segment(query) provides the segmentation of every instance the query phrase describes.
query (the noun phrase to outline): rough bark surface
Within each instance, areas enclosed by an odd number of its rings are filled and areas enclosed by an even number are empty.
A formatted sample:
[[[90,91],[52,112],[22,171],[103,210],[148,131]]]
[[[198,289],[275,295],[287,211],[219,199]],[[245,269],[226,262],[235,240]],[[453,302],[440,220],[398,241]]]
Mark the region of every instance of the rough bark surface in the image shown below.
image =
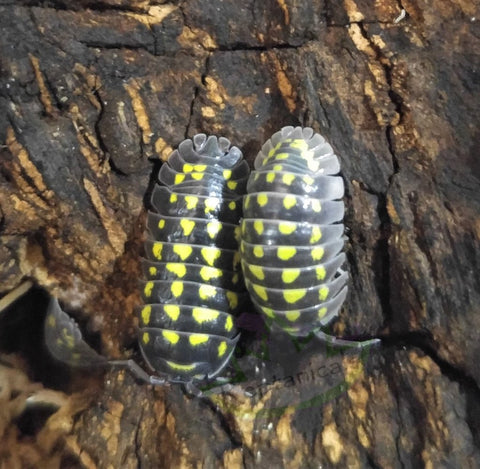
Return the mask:
[[[480,167],[478,157],[480,137],[480,3],[475,0],[352,0],[180,1],[116,0],[0,1],[0,294],[5,294],[28,277],[38,286],[0,315],[0,467],[156,468],[161,467],[370,467],[374,468],[447,467],[480,467],[480,376],[478,331],[480,327]],[[350,295],[333,330],[337,335],[382,337],[382,346],[359,354],[307,351],[288,373],[277,364],[290,349],[280,338],[246,334],[234,366],[247,376],[229,391],[200,399],[186,397],[178,387],[155,388],[136,382],[129,373],[115,370],[102,373],[69,371],[51,362],[42,347],[41,322],[48,294],[59,297],[86,326],[86,338],[95,339],[102,353],[115,359],[135,354],[135,307],[140,302],[137,290],[145,209],[157,165],[182,140],[199,132],[227,136],[252,162],[263,141],[284,125],[312,126],[330,141],[341,159],[346,188]],[[249,373],[261,364],[255,355],[263,346],[273,352],[263,371]]]

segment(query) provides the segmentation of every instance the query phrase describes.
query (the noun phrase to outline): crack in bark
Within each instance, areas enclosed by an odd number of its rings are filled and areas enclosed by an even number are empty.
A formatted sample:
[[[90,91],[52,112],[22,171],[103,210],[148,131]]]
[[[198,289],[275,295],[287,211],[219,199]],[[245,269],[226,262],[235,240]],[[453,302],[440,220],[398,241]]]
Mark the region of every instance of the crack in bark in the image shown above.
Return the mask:
[[[190,111],[185,131],[184,137],[185,139],[189,138],[190,129],[194,113],[194,109],[196,101],[199,95],[201,86],[205,87],[206,83],[206,78],[209,72],[209,67],[211,55],[209,53],[205,59],[204,67],[201,76],[200,81],[201,85],[195,86],[192,99],[190,105]]]
[[[224,414],[219,409],[210,399],[205,398],[200,400],[206,407],[210,409],[215,416],[220,426],[224,432],[231,444],[231,449],[244,448],[244,452],[246,449],[243,445],[241,436],[235,429],[230,426],[228,421]]]
[[[463,369],[456,366],[440,356],[435,347],[435,341],[429,332],[423,331],[411,331],[403,334],[392,334],[382,337],[382,341],[385,346],[392,346],[399,349],[402,347],[412,348],[416,348],[420,350],[434,362],[439,368],[442,374],[452,381],[456,382],[461,388],[466,389],[472,393],[480,403],[480,386],[477,382],[474,377],[469,374]]]
[[[397,458],[400,464],[402,469],[404,469],[405,466],[401,457],[400,449],[401,437],[401,431],[405,426],[400,409],[401,408],[400,404],[399,393],[396,385],[390,385],[389,388],[391,390],[396,403],[397,414],[398,418],[399,426],[397,433],[394,437],[396,453],[397,453]]]
[[[70,4],[63,3],[60,1],[50,2],[43,0],[34,1],[30,0],[26,0],[22,2],[18,1],[10,4],[0,5],[1,6],[20,6],[40,8],[50,8],[59,11],[65,11],[76,12],[90,10],[100,12],[107,12],[112,11],[139,14],[148,11],[144,8],[135,8],[130,6],[106,4],[100,1],[93,0],[87,3],[80,4],[78,8],[72,8]]]
[[[331,10],[330,0],[324,0],[324,7],[323,16],[325,19],[325,20],[327,27],[334,26],[332,23],[332,19]]]
[[[375,271],[376,283],[385,323],[387,324],[392,317],[392,308],[390,303],[391,281],[390,277],[391,265],[389,242],[392,235],[392,221],[388,212],[387,204],[388,194],[390,190],[395,176],[400,170],[398,160],[395,151],[393,132],[394,127],[402,122],[404,115],[404,104],[403,99],[393,88],[392,78],[394,66],[381,50],[371,39],[365,27],[365,22],[358,22],[359,29],[363,37],[367,40],[369,45],[376,54],[375,58],[380,65],[384,72],[386,83],[388,87],[388,95],[394,106],[395,111],[399,117],[398,122],[394,124],[390,123],[385,127],[385,136],[388,148],[391,158],[393,171],[388,178],[388,185],[385,192],[374,194],[378,197],[377,212],[380,222],[380,235],[375,248],[375,256],[378,260],[378,267]]]
[[[114,161],[110,158],[108,148],[103,139],[100,127],[100,123],[102,119],[103,115],[105,111],[103,101],[99,93],[98,88],[92,89],[92,94],[96,99],[99,104],[100,108],[96,119],[94,124],[94,128],[95,136],[98,142],[100,148],[108,162],[112,172],[120,176],[128,176],[116,166]],[[140,142],[141,154],[143,158],[143,147]]]
[[[265,52],[285,49],[290,50],[296,50],[305,46],[314,41],[308,40],[304,42],[299,44],[282,43],[278,43],[274,45],[260,45],[250,46],[239,42],[231,46],[220,46],[215,49],[210,49],[213,51],[227,52],[246,51],[254,51]]]
[[[366,459],[370,467],[374,469],[381,469],[382,465],[381,467],[373,458],[369,453],[366,453]]]
[[[89,49],[115,50],[123,50],[132,51],[143,50],[152,55],[157,56],[155,53],[156,46],[156,42],[154,37],[153,43],[149,45],[145,44],[134,45],[130,45],[119,43],[113,43],[109,44],[84,41],[78,40],[77,42],[82,45]]]
[[[463,369],[449,362],[440,356],[435,347],[435,342],[432,336],[428,333],[424,331],[414,331],[401,334],[393,334],[388,336],[382,337],[382,342],[384,346],[390,346],[399,350],[403,348],[420,350],[436,364],[440,370],[441,374],[458,385],[465,398],[474,402],[480,402],[480,387],[475,378],[468,373]],[[478,440],[479,417],[473,412],[464,419],[470,430],[474,441]],[[397,402],[397,407],[399,406],[398,399],[398,395],[394,382],[390,380],[391,383],[390,388],[394,394]],[[397,447],[399,435],[396,439]],[[404,467],[400,457],[398,459]],[[401,417],[399,413],[399,419],[401,422]],[[397,454],[400,455],[397,449]]]
[[[144,414],[144,410],[142,407],[141,411],[140,416],[137,423],[134,437],[135,457],[137,461],[137,469],[141,469],[142,465],[141,460],[142,462],[141,452],[142,454],[142,447],[139,435],[140,433],[141,422],[142,422]]]
[[[62,47],[62,42],[59,40],[51,39],[51,37],[42,32],[42,28],[39,24],[32,7],[29,10],[29,15],[34,27],[35,27],[38,34],[46,43],[62,52],[64,54],[72,59],[74,63],[78,61],[78,56],[75,55],[66,48]],[[86,57],[84,65],[88,68],[98,59],[93,58],[89,61],[89,57]]]

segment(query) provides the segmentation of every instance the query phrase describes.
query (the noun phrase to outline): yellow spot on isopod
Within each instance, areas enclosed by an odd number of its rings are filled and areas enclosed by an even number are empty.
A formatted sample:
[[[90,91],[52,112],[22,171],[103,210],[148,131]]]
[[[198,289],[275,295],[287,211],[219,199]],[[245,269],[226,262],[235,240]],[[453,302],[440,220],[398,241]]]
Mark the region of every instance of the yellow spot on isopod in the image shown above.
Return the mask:
[[[219,344],[218,349],[218,357],[222,357],[225,353],[227,349],[227,343],[224,341],[223,341]]]
[[[207,224],[207,232],[210,238],[213,239],[215,238],[222,228],[222,224],[219,221],[215,220],[216,221],[212,221]]]
[[[150,266],[149,269],[149,275],[153,277],[154,276],[156,276],[157,272],[157,268],[153,266]]]
[[[273,168],[274,171],[282,171],[283,167],[283,165],[277,164],[278,165],[274,165]]]
[[[279,232],[285,235],[289,235],[295,231],[297,227],[296,223],[290,222],[280,222],[278,226]]]
[[[236,181],[228,181],[227,183],[227,187],[232,190],[235,190],[238,184]]]
[[[230,179],[232,175],[232,171],[227,169],[223,171],[223,176],[225,180],[226,178],[226,180]]]
[[[47,325],[50,327],[55,327],[56,325],[56,320],[54,316],[53,315],[49,315],[47,321]]]
[[[321,301],[325,301],[328,296],[329,292],[329,288],[325,286],[323,286],[319,291],[319,298]]]
[[[167,263],[166,265],[166,269],[171,272],[175,274],[180,278],[184,277],[186,273],[186,269],[185,264],[179,263]]]
[[[145,285],[144,289],[144,293],[145,297],[149,298],[151,296],[153,288],[154,288],[154,283],[152,282],[147,282]]]
[[[258,258],[262,258],[264,255],[264,251],[262,246],[261,246],[258,245],[253,248],[253,252],[254,256]]]
[[[153,254],[156,259],[160,260],[162,259],[162,255],[161,255],[163,247],[163,243],[154,243],[152,247],[152,252]]]
[[[189,173],[193,171],[193,165],[186,163],[188,164],[184,164],[182,169],[184,173]]]
[[[321,204],[320,200],[316,199],[311,199],[311,207],[313,211],[317,213],[321,212]]]
[[[204,284],[199,287],[199,297],[204,300],[215,296],[217,292],[216,288],[210,285],[206,285]]]
[[[164,310],[167,315],[174,321],[175,321],[179,318],[180,314],[180,309],[178,305],[170,305],[166,304],[168,305],[164,305]]]
[[[228,300],[230,309],[235,309],[238,305],[238,296],[235,292],[227,291],[226,295]]]
[[[282,180],[286,185],[291,185],[295,178],[295,175],[290,173],[288,173],[283,175]]]
[[[308,144],[305,140],[301,139],[293,139],[291,143],[288,145],[292,148],[298,149],[301,150],[308,150]]]
[[[295,322],[300,316],[300,311],[296,310],[292,311],[288,311],[285,316],[286,316],[287,320],[288,320],[291,322]]]
[[[233,270],[237,270],[240,264],[241,260],[240,254],[238,251],[234,253],[233,260]]]
[[[273,310],[270,308],[264,308],[266,307],[262,308],[263,313],[267,316],[273,319],[275,318],[275,316]]]
[[[209,341],[208,335],[204,334],[191,334],[189,337],[189,341],[192,346],[194,347],[205,343]]]
[[[149,334],[146,332],[144,332],[142,336],[142,341],[144,344],[148,344],[150,340]]]
[[[292,304],[296,303],[297,302],[305,296],[307,291],[306,289],[292,289],[290,290],[284,290],[283,292],[283,296],[286,302]]]
[[[289,153],[284,152],[282,153],[278,153],[275,155],[275,159],[278,160],[285,160],[289,158]]]
[[[198,197],[192,196],[185,196],[186,206],[189,210],[196,208],[198,201]]]
[[[207,213],[216,209],[218,205],[218,199],[214,198],[207,198],[205,201],[205,212]]]
[[[200,275],[202,279],[203,280],[207,282],[211,280],[212,279],[220,278],[223,274],[221,270],[213,267],[209,267],[205,266],[200,269]]]
[[[266,205],[268,202],[268,196],[264,193],[262,193],[257,196],[257,204],[262,207]]]
[[[255,230],[259,236],[260,235],[262,234],[264,230],[264,226],[262,221],[259,220],[255,220],[253,225]]]
[[[178,199],[177,194],[172,193],[170,196],[170,203],[174,203],[177,202]]]
[[[236,209],[236,203],[233,201],[232,201],[228,204],[228,208],[233,211],[234,210]]]
[[[325,307],[321,307],[318,312],[318,318],[321,319],[324,317],[327,311],[327,308]]]
[[[186,372],[194,370],[196,365],[194,364],[182,364],[175,362],[166,360],[167,365],[172,369],[178,371],[184,371]]]
[[[232,277],[232,282],[233,284],[237,284],[239,281],[239,277],[238,273],[235,273]]]
[[[295,255],[297,251],[295,247],[285,246],[277,248],[277,257],[282,260],[286,261],[290,259]]]
[[[251,196],[249,195],[247,195],[244,200],[244,209],[247,209],[249,207],[250,203]]]
[[[74,348],[74,338],[71,334],[69,330],[67,328],[63,328],[61,333],[62,337],[62,342],[67,348],[72,349]]]
[[[203,179],[204,177],[204,173],[191,173],[192,180],[193,179],[198,181]]]
[[[167,330],[163,330],[162,333],[162,334],[165,339],[165,340],[174,345],[178,342],[180,338],[179,334],[176,333],[172,331]]]
[[[225,323],[225,329],[228,333],[229,332],[232,330],[233,326],[233,320],[231,316],[227,316]]]
[[[151,312],[152,310],[151,305],[145,305],[141,312],[141,316],[142,320],[145,325],[148,325],[150,321]]]
[[[321,230],[318,226],[314,226],[312,229],[311,233],[310,244],[312,244],[316,243],[322,238],[322,234]]]
[[[171,285],[171,291],[172,293],[176,298],[180,296],[183,292],[183,286],[184,288],[183,282],[179,281],[173,281]]]
[[[326,274],[326,270],[324,266],[322,265],[317,267],[316,268],[316,276],[318,280],[322,280],[325,278]]]
[[[194,166],[194,171],[199,172],[204,172],[207,168],[207,166],[205,165],[201,165],[199,164]]]
[[[179,184],[184,181],[185,177],[185,174],[177,174],[174,179],[174,184]]]
[[[187,236],[189,236],[194,228],[195,226],[195,222],[191,220],[187,219],[182,219],[180,222],[180,226],[182,227],[184,235]]]
[[[289,195],[291,194],[284,196],[283,203],[284,207],[288,210],[296,205],[296,197],[293,195]]]
[[[254,276],[260,280],[264,280],[265,276],[263,270],[264,269],[260,266],[254,265],[249,265],[248,267],[250,271]]]
[[[206,308],[196,307],[192,309],[192,315],[194,319],[197,323],[201,324],[204,322],[208,322],[215,321],[218,317],[220,313],[218,311]]]
[[[194,249],[190,246],[185,244],[175,244],[173,247],[173,252],[179,256],[183,261],[187,259],[191,254],[193,250]]]
[[[283,282],[288,284],[293,282],[297,279],[300,274],[300,269],[285,269],[282,273],[282,280]]]
[[[253,289],[259,298],[260,297],[262,300],[267,301],[268,299],[268,295],[265,288],[261,286],[256,284],[252,284]]]
[[[305,175],[304,177],[303,175],[303,180],[305,184],[310,185],[312,185],[314,183],[314,179],[310,176],[309,175]]]
[[[318,261],[316,260],[321,260],[324,254],[324,248],[320,246],[315,246],[317,247],[312,248],[311,252],[311,256],[313,260]]]
[[[319,167],[320,167],[320,163],[312,158],[311,157],[310,155],[304,158],[307,160],[307,165],[310,171],[314,172],[318,171]]]
[[[165,219],[160,219],[162,220],[159,220],[158,224],[158,228],[161,229],[163,229],[165,225]]]
[[[204,259],[207,263],[208,265],[212,266],[214,265],[216,260],[220,257],[221,253],[221,252],[218,248],[212,247],[205,247],[201,249],[201,254]]]
[[[268,172],[266,177],[266,181],[269,183],[273,183],[276,177],[276,173],[274,172]]]

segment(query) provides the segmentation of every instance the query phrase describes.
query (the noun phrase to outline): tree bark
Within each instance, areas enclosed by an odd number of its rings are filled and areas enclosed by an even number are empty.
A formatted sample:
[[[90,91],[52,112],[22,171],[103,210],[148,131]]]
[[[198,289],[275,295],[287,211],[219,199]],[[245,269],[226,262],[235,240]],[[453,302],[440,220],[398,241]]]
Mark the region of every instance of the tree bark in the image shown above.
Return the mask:
[[[200,132],[225,136],[242,149],[249,163],[272,133],[286,125],[310,126],[325,136],[340,157],[346,186],[347,254],[351,281],[347,301],[332,330],[338,336],[381,337],[382,346],[356,353],[337,353],[277,336],[245,332],[231,374],[242,379],[228,391],[199,398],[186,397],[178,386],[155,388],[136,382],[126,371],[53,373],[36,353],[21,354],[23,327],[8,330],[9,321],[1,320],[0,346],[5,367],[1,369],[0,416],[0,467],[83,467],[88,468],[235,467],[480,467],[480,377],[478,331],[480,327],[480,167],[478,161],[480,76],[479,1],[367,0],[321,1],[283,0],[206,2],[198,0],[163,2],[124,0],[40,2],[0,2],[0,291],[5,294],[27,278],[61,300],[87,324],[86,338],[98,337],[101,353],[114,359],[135,355],[135,307],[141,303],[138,288],[145,207],[159,165],[179,142]],[[29,434],[19,419],[29,407],[29,395],[50,406],[49,418]],[[27,322],[36,324],[35,336],[41,337],[41,324],[33,320],[47,303],[36,288],[23,299]],[[7,315],[15,317],[15,304]]]

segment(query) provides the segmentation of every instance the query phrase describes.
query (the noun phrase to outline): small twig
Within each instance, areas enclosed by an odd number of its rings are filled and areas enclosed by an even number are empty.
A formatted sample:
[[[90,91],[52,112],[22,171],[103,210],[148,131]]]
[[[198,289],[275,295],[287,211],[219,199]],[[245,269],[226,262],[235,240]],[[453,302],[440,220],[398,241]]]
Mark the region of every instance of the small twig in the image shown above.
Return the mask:
[[[0,300],[0,312],[4,311],[8,307],[19,298],[23,295],[33,286],[33,281],[27,280],[14,289],[8,293],[2,298]]]
[[[398,17],[394,20],[395,25],[396,24],[403,20],[406,16],[406,11],[403,7]]]

